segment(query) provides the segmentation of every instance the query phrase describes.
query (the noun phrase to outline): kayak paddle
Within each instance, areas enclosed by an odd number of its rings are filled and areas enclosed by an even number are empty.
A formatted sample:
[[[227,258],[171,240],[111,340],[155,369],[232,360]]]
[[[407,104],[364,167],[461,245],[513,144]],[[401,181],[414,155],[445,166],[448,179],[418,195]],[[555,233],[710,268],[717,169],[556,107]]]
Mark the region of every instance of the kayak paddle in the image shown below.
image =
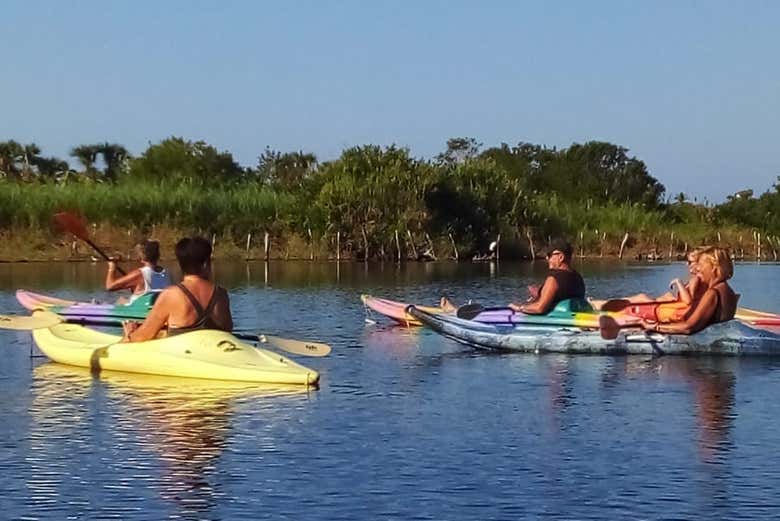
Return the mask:
[[[618,322],[613,316],[605,315],[600,315],[598,320],[599,328],[599,332],[602,338],[606,340],[612,340],[616,339],[621,329],[628,328],[643,329],[639,318],[633,317],[633,320],[627,320],[624,322]]]
[[[0,315],[0,328],[4,329],[19,330],[29,330],[47,328],[51,327],[63,322],[62,318],[51,312],[38,312],[32,316]]]
[[[62,230],[67,232],[84,241],[98,253],[101,257],[107,261],[111,260],[97,245],[90,240],[85,221],[80,217],[68,212],[60,212],[53,216],[54,221]],[[121,267],[117,266],[117,270],[122,276],[127,274]]]
[[[270,335],[261,334],[259,335],[247,335],[261,343],[265,343],[269,345],[290,353],[306,356],[322,357],[327,355],[331,352],[331,348],[328,344],[309,341],[303,341],[288,339]],[[242,335],[234,333],[237,337],[242,338]]]
[[[122,321],[118,319],[114,322],[100,321],[96,322],[82,319],[70,319],[64,318],[52,312],[43,310],[34,312],[33,316],[0,315],[0,329],[22,330],[45,329],[64,323],[72,323],[84,325],[88,324],[105,325],[121,325]],[[318,342],[294,340],[270,335],[244,334],[237,332],[232,333],[238,338],[264,343],[283,351],[304,356],[314,356],[318,357],[325,356],[331,352],[331,347],[327,344]]]
[[[459,307],[456,312],[456,317],[466,320],[472,320],[486,309],[484,306],[478,303],[470,303]]]
[[[606,340],[612,340],[616,339],[621,328],[626,326],[621,326],[613,317],[606,315],[601,315],[598,320],[599,324],[599,331],[602,338]],[[637,324],[631,324],[635,326]]]
[[[759,317],[770,319],[776,319],[780,320],[780,314],[750,309],[749,308],[739,307],[737,313],[741,313],[745,315],[753,315]]]

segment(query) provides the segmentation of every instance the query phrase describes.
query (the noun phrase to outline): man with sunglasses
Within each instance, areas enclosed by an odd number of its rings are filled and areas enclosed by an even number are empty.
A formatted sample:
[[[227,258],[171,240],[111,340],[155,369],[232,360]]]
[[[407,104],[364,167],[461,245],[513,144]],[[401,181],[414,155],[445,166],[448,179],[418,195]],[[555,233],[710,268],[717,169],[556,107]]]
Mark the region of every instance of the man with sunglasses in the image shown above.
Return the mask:
[[[528,314],[545,314],[552,310],[558,302],[568,299],[585,297],[585,283],[580,274],[571,267],[571,263],[573,251],[572,246],[565,240],[561,238],[555,238],[550,244],[547,250],[548,273],[541,287],[529,302],[523,304],[511,303],[510,308]]]

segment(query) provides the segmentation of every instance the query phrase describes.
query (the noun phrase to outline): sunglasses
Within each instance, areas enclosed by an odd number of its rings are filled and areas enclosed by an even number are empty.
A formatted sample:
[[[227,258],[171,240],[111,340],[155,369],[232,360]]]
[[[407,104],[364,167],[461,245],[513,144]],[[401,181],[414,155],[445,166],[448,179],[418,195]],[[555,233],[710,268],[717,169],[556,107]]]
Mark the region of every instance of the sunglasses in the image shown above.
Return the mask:
[[[558,250],[554,250],[546,255],[546,258],[549,259],[553,256],[556,255],[563,255],[563,252],[562,252]]]

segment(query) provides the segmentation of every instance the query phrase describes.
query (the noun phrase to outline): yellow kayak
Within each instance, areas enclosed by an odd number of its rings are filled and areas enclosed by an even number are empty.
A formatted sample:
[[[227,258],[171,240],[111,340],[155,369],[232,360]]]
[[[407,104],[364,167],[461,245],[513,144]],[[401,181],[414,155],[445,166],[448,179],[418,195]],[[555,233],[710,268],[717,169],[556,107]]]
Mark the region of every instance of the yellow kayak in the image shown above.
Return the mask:
[[[60,324],[53,327],[33,330],[33,337],[40,350],[53,361],[63,364],[90,368],[94,371],[106,370],[178,377],[285,384],[316,385],[319,379],[318,372],[297,363],[277,353],[256,347],[241,341],[231,334],[223,331],[209,330],[196,331],[171,337],[136,343],[120,343],[121,337],[74,324]]]

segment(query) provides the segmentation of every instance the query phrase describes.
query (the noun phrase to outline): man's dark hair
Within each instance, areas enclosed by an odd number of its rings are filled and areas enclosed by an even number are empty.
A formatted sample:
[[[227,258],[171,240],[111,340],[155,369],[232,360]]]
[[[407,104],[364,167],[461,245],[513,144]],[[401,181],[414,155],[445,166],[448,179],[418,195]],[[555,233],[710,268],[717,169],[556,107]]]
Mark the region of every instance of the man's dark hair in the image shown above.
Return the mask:
[[[157,263],[160,257],[160,253],[159,242],[154,240],[142,240],[138,245],[143,258],[145,260],[152,263]]]
[[[210,261],[212,250],[211,244],[204,237],[195,237],[191,238],[187,237],[180,240],[175,247],[175,254],[180,266],[181,270],[184,275],[191,274],[200,274],[205,264]]]
[[[562,238],[554,238],[550,243],[547,249],[547,254],[548,258],[554,251],[560,251],[563,255],[566,262],[570,262],[573,254],[573,248],[569,242]]]

